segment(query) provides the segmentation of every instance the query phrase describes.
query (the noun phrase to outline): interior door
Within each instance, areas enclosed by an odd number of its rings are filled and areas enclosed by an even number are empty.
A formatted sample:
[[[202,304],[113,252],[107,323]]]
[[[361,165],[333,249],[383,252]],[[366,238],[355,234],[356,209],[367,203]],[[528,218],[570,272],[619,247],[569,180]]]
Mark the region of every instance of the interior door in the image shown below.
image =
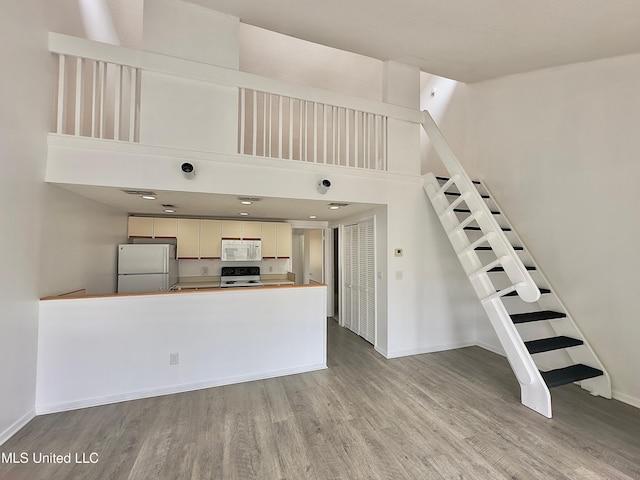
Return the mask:
[[[375,230],[373,219],[368,219],[355,224],[344,226],[342,238],[343,260],[343,287],[342,324],[375,345]]]

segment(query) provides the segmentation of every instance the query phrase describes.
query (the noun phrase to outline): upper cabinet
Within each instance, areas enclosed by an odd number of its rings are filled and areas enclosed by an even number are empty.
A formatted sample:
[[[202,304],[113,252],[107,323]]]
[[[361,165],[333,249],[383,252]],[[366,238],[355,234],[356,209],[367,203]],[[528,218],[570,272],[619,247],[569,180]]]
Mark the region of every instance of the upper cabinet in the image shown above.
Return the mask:
[[[290,223],[224,220],[160,218],[131,216],[128,220],[128,236],[143,238],[177,238],[177,257],[184,259],[219,259],[221,255],[221,239],[231,239],[262,240],[262,258],[290,258],[292,250],[292,228]]]
[[[178,228],[177,255],[178,258],[183,258],[196,259],[200,258],[200,220],[196,219],[178,219],[177,224]]]
[[[221,254],[222,224],[221,220],[200,220],[200,251],[199,249],[200,258],[215,259],[220,258]]]
[[[262,254],[263,258],[290,258],[292,250],[292,231],[291,224],[287,223],[266,222],[262,222]]]
[[[154,218],[154,238],[176,238],[178,229],[177,228],[177,219],[173,218]]]
[[[277,245],[276,256],[279,258],[290,258],[292,254],[292,229],[291,224],[287,223],[277,223]]]
[[[136,237],[153,238],[154,223],[154,219],[150,217],[136,217],[130,216],[128,219],[128,237]]]

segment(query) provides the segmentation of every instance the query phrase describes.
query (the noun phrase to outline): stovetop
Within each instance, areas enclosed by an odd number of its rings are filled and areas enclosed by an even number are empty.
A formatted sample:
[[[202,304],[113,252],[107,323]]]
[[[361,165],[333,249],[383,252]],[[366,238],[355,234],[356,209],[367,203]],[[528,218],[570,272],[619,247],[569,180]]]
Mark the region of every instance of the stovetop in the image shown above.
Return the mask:
[[[223,287],[244,287],[261,286],[263,285],[260,279],[260,267],[251,266],[249,267],[222,267],[220,286]]]

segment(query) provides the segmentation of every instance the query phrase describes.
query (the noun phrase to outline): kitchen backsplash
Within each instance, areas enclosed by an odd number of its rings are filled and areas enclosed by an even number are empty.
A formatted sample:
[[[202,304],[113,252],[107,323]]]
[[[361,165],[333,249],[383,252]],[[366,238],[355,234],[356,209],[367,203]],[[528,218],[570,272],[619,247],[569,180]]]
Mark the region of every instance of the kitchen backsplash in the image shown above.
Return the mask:
[[[270,259],[257,262],[223,262],[220,260],[195,260],[190,259],[186,260],[179,260],[179,277],[207,276],[220,276],[222,266],[260,266],[262,274],[285,274],[291,270],[291,263],[290,259]]]

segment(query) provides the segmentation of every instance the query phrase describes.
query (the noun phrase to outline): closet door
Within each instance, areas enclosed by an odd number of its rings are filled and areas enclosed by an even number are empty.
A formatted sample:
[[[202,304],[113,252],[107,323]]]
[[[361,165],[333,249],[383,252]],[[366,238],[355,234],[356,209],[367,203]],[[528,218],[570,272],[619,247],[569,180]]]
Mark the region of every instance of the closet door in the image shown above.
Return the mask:
[[[344,274],[343,325],[364,338],[371,343],[375,343],[375,259],[374,226],[373,219],[343,227],[343,252]]]

